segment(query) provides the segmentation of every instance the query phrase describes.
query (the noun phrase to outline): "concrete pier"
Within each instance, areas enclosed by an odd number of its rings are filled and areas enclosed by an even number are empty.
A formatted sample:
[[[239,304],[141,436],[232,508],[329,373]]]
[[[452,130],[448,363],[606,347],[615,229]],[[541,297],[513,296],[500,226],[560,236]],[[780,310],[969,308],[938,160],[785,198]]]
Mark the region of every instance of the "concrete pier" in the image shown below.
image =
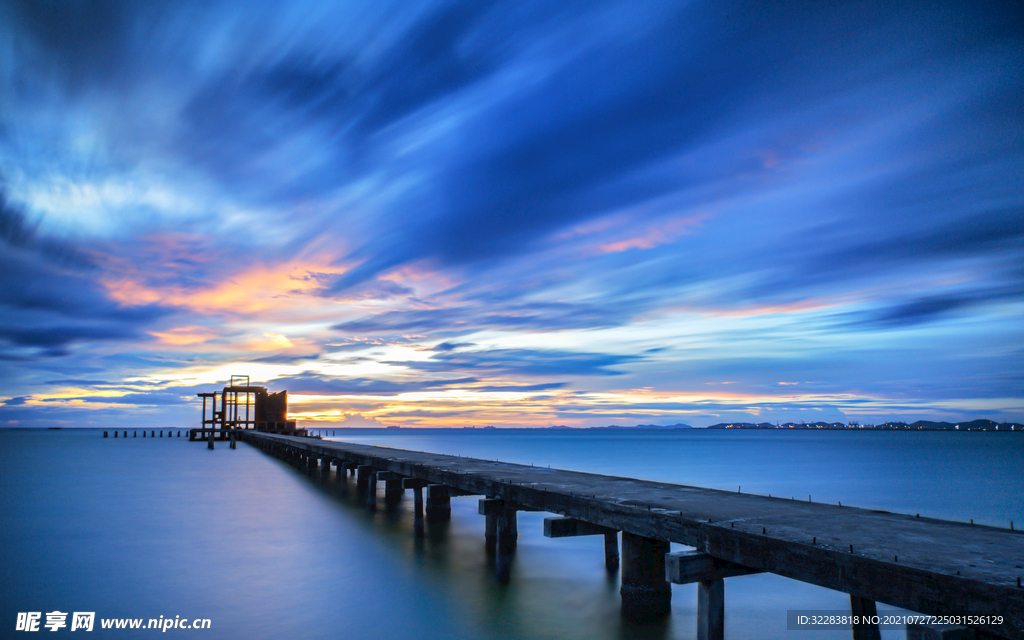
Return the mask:
[[[428,482],[428,505],[432,485],[447,487],[451,495],[487,495],[480,508],[487,521],[487,535],[497,546],[499,509],[546,511],[621,533],[621,572],[623,613],[638,620],[667,614],[672,593],[665,577],[671,568],[669,541],[686,545],[707,556],[704,570],[679,571],[673,580],[697,576],[701,637],[715,638],[724,616],[724,581],[731,576],[764,571],[850,594],[852,607],[864,610],[878,602],[929,615],[987,616],[977,630],[999,637],[1024,640],[1024,592],[1017,580],[1024,576],[1024,536],[1020,531],[898,514],[649,481],[418,452],[246,431],[240,437],[257,445],[276,444],[284,449],[340,457],[366,467]],[[505,517],[504,531],[511,533],[510,519]]]

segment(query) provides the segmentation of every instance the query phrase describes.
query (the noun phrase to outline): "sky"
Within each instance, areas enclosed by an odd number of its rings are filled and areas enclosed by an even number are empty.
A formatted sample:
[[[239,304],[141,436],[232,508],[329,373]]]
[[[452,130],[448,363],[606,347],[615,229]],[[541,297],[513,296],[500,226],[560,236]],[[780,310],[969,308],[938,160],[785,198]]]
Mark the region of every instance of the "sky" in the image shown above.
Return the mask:
[[[0,0],[0,426],[199,426],[199,393],[221,389],[233,373],[289,395],[291,417],[308,426],[585,426],[779,421],[1024,420],[1024,16],[1015,2],[648,1],[334,2],[239,0]]]

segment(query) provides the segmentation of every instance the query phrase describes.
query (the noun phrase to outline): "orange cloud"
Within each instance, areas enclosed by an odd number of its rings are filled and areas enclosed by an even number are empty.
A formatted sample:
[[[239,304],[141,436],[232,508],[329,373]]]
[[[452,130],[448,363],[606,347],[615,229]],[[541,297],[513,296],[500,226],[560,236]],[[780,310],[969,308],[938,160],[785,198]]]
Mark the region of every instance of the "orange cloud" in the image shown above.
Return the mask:
[[[176,328],[161,332],[148,332],[159,340],[161,343],[174,346],[178,346],[200,344],[220,336],[217,332],[209,328],[197,326],[190,326]]]
[[[300,296],[309,296],[322,287],[321,276],[344,273],[345,269],[319,262],[313,261],[269,265],[259,264],[247,268],[210,286],[203,287],[156,284],[148,282],[146,274],[136,272],[107,277],[102,282],[113,299],[128,305],[159,303],[187,308],[195,312],[206,314],[230,313],[235,314],[255,313],[285,306],[285,299]],[[318,305],[327,303],[318,299]]]

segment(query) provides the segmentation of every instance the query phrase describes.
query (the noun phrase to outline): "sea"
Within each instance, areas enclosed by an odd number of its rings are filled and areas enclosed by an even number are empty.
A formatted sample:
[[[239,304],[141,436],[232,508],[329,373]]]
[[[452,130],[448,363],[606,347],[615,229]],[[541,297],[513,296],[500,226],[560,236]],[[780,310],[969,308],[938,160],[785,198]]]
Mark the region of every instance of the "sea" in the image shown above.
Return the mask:
[[[407,494],[396,510],[369,511],[333,472],[326,478],[313,477],[245,443],[208,449],[204,443],[189,442],[184,426],[157,437],[104,438],[97,429],[1,429],[0,437],[0,638],[25,637],[18,629],[19,614],[40,613],[39,630],[46,638],[87,632],[89,638],[170,637],[273,639],[464,639],[664,640],[696,638],[696,586],[672,585],[672,614],[660,624],[637,626],[620,617],[619,576],[604,569],[602,537],[544,538],[542,513],[519,513],[519,543],[507,582],[498,579],[484,543],[484,523],[475,497],[453,498],[451,521],[429,524],[425,538],[414,537],[411,498]],[[1024,435],[1012,432],[712,430],[325,429],[324,439],[467,456],[831,503],[1003,527],[1024,526]],[[728,638],[807,640],[851,637],[850,631],[787,631],[787,610],[849,611],[849,596],[768,573],[726,579],[725,633]],[[101,620],[157,620],[162,629],[101,628]],[[74,612],[95,613],[93,631],[71,630]],[[66,613],[65,627],[46,628],[47,613]],[[179,621],[209,620],[209,629],[183,629]],[[904,630],[885,630],[883,638],[904,638]]]

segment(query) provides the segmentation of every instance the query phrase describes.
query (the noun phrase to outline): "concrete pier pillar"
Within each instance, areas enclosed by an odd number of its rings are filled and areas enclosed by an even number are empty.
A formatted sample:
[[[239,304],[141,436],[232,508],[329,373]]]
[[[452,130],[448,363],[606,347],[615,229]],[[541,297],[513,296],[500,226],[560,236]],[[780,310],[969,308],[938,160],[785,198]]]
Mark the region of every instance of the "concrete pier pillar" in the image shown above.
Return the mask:
[[[385,482],[385,504],[390,509],[395,508],[402,499],[404,492],[402,485],[402,479],[399,477],[389,477]]]
[[[124,437],[126,438],[127,436],[127,431],[124,431],[123,436]]]
[[[161,430],[160,433],[159,437],[163,438],[163,430]]]
[[[514,503],[505,502],[495,516],[496,524],[495,559],[495,574],[498,582],[504,584],[509,581],[514,554],[517,547],[518,538],[517,509]]]
[[[496,549],[497,535],[497,516],[493,514],[485,514],[485,548],[489,554],[494,554]]]
[[[418,486],[413,489],[414,501],[414,535],[418,538],[423,538],[425,534],[424,531],[424,511],[423,490],[421,486]]]
[[[698,640],[724,640],[724,579],[719,579],[698,581],[698,617],[697,636]]]
[[[347,491],[346,487],[348,482],[349,477],[355,478],[358,464],[354,462],[344,461],[341,465],[343,469],[341,479],[342,486],[341,484],[342,491]]]
[[[151,433],[151,437],[156,437],[156,433],[154,429]]]
[[[485,548],[489,554],[493,554],[496,549],[498,535],[498,516],[503,507],[503,501],[499,499],[488,498],[479,500],[478,507],[478,513],[485,516]]]
[[[609,531],[604,534],[604,545],[606,569],[611,572],[617,571],[619,567],[620,562],[618,542],[618,531]]]
[[[497,515],[496,519],[497,549],[499,553],[509,552],[514,551],[517,546],[518,535],[517,516],[517,510],[514,504],[505,503]]]
[[[413,510],[414,516],[414,533],[417,538],[423,538],[425,534],[424,529],[424,511],[423,488],[427,486],[426,480],[411,478],[404,478],[402,482],[403,489],[412,489],[414,500]]]
[[[365,465],[357,465],[356,469],[357,483],[357,489],[360,495],[365,494],[368,490],[370,477],[374,474],[374,470],[372,467]]]
[[[377,493],[377,477],[375,473],[371,473],[368,478],[367,491],[367,501],[366,505],[368,509],[372,511],[376,509]]]
[[[148,436],[147,435],[145,431],[145,429],[143,432],[143,436],[144,438]]]
[[[432,484],[428,484],[426,490],[425,513],[428,520],[434,522],[449,520],[451,516],[451,501],[449,489],[446,485]]]
[[[114,437],[117,438],[118,436],[118,432],[116,431],[114,431]]]
[[[232,449],[236,449],[236,437],[234,433],[230,433],[230,448]],[[161,433],[161,438],[162,436],[162,431]]]
[[[851,612],[854,617],[872,617],[877,615],[877,608],[874,600],[851,595]],[[878,625],[870,622],[868,623],[860,622],[852,626],[853,640],[880,640],[880,631]]]
[[[212,450],[215,448],[213,435],[211,434],[209,438],[207,439],[208,445],[208,449]]]
[[[665,556],[670,550],[669,542],[641,536],[622,531],[622,573],[620,594],[622,598],[622,615],[632,621],[642,623],[655,621],[668,615],[670,611],[671,595],[671,588],[665,577]]]

